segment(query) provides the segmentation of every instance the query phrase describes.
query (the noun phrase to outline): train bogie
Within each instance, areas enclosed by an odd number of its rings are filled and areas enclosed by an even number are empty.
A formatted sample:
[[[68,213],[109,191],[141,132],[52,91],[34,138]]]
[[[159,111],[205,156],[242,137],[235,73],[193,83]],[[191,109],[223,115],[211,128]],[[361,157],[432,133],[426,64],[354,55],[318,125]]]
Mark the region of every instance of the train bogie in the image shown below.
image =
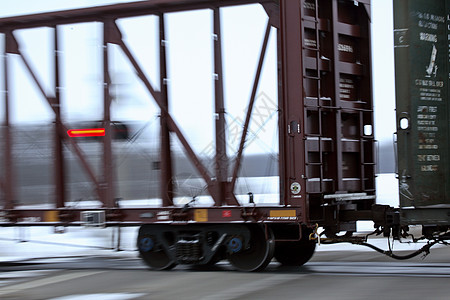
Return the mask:
[[[264,269],[274,257],[283,265],[292,266],[299,266],[304,264],[312,257],[315,247],[315,241],[310,240],[311,229],[303,228],[298,224],[189,224],[185,225],[163,224],[141,225],[137,240],[137,246],[141,257],[150,268],[158,270],[169,270],[178,264],[193,265],[205,265],[210,266],[224,259],[228,260],[234,268],[243,271],[259,271]]]

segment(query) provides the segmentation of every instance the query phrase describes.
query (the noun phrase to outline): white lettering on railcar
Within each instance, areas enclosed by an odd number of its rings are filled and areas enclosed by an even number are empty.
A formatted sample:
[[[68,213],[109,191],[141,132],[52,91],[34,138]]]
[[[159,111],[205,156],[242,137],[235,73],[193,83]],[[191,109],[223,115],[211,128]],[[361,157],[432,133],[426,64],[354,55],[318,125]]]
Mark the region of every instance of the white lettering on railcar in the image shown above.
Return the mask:
[[[416,79],[415,81],[415,85],[418,86],[436,87],[442,88],[443,86],[444,88],[444,81],[438,81],[423,79]]]
[[[438,170],[438,165],[424,165],[422,166],[421,167],[421,171],[424,172],[437,172]]]
[[[437,150],[439,149],[438,145],[419,145],[418,148],[420,150]]]
[[[425,162],[436,161],[440,161],[440,155],[417,155],[418,161],[419,162]]]
[[[423,119],[434,120],[438,117],[435,115],[426,115],[421,114],[417,115],[418,120],[419,119]]]
[[[436,132],[438,131],[438,127],[432,126],[419,126],[418,129],[420,131],[432,131]]]
[[[267,217],[267,220],[279,220],[283,221],[284,219],[284,221],[289,220],[295,220],[298,218],[296,217]]]
[[[352,53],[354,52],[353,47],[351,45],[343,44],[338,44],[338,51]]]
[[[420,40],[423,41],[437,43],[438,41],[437,35],[435,34],[428,33],[422,32],[420,32],[419,37]]]

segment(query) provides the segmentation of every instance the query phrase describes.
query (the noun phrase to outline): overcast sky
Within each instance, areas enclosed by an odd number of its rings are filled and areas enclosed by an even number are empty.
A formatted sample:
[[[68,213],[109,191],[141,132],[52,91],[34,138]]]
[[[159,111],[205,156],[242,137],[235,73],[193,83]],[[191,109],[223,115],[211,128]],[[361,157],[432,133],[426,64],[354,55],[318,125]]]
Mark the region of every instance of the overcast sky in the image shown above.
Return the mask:
[[[190,122],[184,128],[193,140],[201,139],[212,140],[212,128],[205,131],[204,124],[212,124],[214,116],[211,100],[213,96],[212,81],[212,36],[211,11],[204,10],[182,14],[171,14],[166,17],[168,46],[170,96],[173,103],[172,112],[179,123],[183,123],[195,114],[196,122]],[[93,24],[62,26],[63,66],[64,103],[63,115],[67,120],[77,119],[84,120],[101,119],[102,79],[102,69],[98,67],[101,60],[101,26]],[[228,123],[238,122],[243,119],[262,41],[267,17],[261,7],[247,6],[239,9],[222,9],[225,81],[225,99],[228,104]],[[372,27],[373,80],[375,108],[375,132],[377,140],[390,141],[395,130],[394,77],[392,19],[392,0],[374,0],[372,4]],[[156,117],[158,111],[121,52],[113,46],[111,65],[117,101],[113,105],[113,118],[120,120],[137,119],[147,121]],[[159,72],[157,49],[157,20],[154,16],[119,22],[131,49],[140,60],[141,66],[153,66],[145,68],[146,73],[156,88],[159,88],[158,76]],[[12,64],[14,69],[13,88],[13,122],[38,121],[48,122],[53,119],[53,115],[40,95],[32,88],[33,84],[16,57]],[[52,94],[52,59],[49,54],[52,46],[50,29],[22,31],[17,37],[43,81],[47,91]],[[2,1],[0,11],[2,17],[131,1],[93,0],[17,0],[13,1]],[[274,32],[272,32],[263,72],[259,93],[265,102],[276,98],[277,93],[273,78],[276,69]],[[263,143],[269,146],[276,141],[273,130],[264,128],[265,137]],[[268,128],[276,121],[267,116]],[[206,141],[197,150],[206,147]],[[3,36],[0,40],[3,49]],[[198,115],[199,108],[204,111]]]

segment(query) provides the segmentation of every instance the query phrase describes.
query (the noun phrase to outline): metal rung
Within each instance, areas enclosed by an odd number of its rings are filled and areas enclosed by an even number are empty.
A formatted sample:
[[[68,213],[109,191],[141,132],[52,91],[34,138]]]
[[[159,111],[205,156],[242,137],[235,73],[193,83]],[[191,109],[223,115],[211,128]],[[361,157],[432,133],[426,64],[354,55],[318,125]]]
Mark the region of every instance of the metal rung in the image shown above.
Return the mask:
[[[332,199],[346,197],[358,197],[367,196],[367,193],[344,193],[342,194],[332,194],[324,195],[324,199]]]
[[[319,105],[321,106],[313,105],[304,105],[305,108],[310,108],[315,111],[319,108],[324,109],[336,110],[340,110],[342,108],[326,105]]]
[[[316,97],[307,96],[306,95],[305,100],[309,100],[318,101],[319,99]],[[328,97],[320,97],[320,102],[321,101],[332,101],[332,99]]]
[[[318,52],[321,50],[318,48],[314,48],[306,46],[304,46],[303,49],[314,51]]]
[[[319,141],[324,142],[332,141],[333,139],[329,137],[325,137],[320,135],[312,135],[314,136],[308,135],[308,140],[313,141],[317,141],[321,140]],[[312,139],[309,139],[310,138]]]
[[[316,80],[320,80],[321,78],[320,77],[316,77],[312,76],[304,75],[304,78],[312,79]]]
[[[322,163],[304,163],[309,166],[309,165],[314,166],[321,166],[324,164]]]
[[[360,200],[367,200],[376,199],[376,196],[374,195],[367,195],[367,193],[350,193],[348,194],[340,194],[324,195],[324,199],[333,199],[337,201]]]
[[[318,134],[305,134],[305,137],[314,137],[319,138],[323,136],[319,134]]]
[[[303,21],[307,21],[317,23],[319,23],[319,20],[314,18],[314,17],[307,16],[303,16],[302,19]]]
[[[321,182],[323,183],[330,182],[334,181],[331,179],[324,178],[320,179],[322,178],[312,177],[313,178],[306,177],[306,181],[307,180],[310,182]]]

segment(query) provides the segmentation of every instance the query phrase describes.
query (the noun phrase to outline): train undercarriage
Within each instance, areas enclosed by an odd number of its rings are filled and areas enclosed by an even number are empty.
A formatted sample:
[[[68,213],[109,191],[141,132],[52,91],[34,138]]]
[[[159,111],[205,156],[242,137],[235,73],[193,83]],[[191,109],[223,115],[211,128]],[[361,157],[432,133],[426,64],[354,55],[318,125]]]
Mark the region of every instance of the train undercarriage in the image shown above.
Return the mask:
[[[339,211],[340,219],[335,219],[334,225],[323,220],[315,224],[303,224],[297,221],[293,222],[269,222],[262,220],[256,222],[214,223],[203,224],[192,222],[176,222],[141,225],[137,239],[137,246],[140,256],[150,268],[158,270],[168,270],[180,264],[211,266],[222,260],[227,260],[236,269],[242,271],[261,271],[274,259],[284,266],[301,266],[310,260],[319,244],[349,243],[368,247],[394,259],[408,259],[422,254],[426,257],[430,252],[430,248],[436,244],[447,245],[450,238],[450,226],[422,225],[421,237],[415,237],[419,232],[410,233],[408,224],[401,224],[400,219],[400,210],[386,205],[373,205],[371,210],[363,211],[350,211],[334,208],[334,215]],[[423,247],[410,253],[395,253],[391,247],[393,241],[401,243],[423,243]],[[356,221],[362,219],[374,221],[374,231],[369,233],[356,233]],[[385,251],[369,242],[370,236],[378,236],[386,239],[389,249]],[[254,211],[254,216],[259,214]]]
[[[137,242],[137,246],[140,256],[149,267],[156,270],[168,270],[178,265],[197,265],[209,267],[222,260],[227,260],[235,269],[248,272],[264,270],[267,265],[274,259],[284,266],[301,266],[310,260],[314,253],[317,244],[348,243],[365,246],[394,259],[402,260],[412,258],[422,254],[424,257],[430,253],[430,248],[436,244],[449,245],[450,235],[450,227],[436,227],[432,228],[424,227],[423,234],[428,234],[428,238],[424,236],[417,238],[407,232],[407,226],[402,228],[401,232],[394,232],[395,228],[378,228],[371,234],[384,235],[390,245],[390,239],[407,243],[423,241],[424,245],[418,250],[405,254],[394,253],[392,249],[384,250],[368,242],[368,238],[370,234],[353,236],[351,232],[347,232],[341,235],[332,235],[316,234],[315,230],[295,223],[288,224],[215,224],[201,225],[197,224],[183,225],[171,225],[167,224],[153,225],[144,225],[140,227]],[[389,230],[393,236],[385,236]]]
[[[264,269],[274,257],[282,264],[289,266],[300,266],[307,262],[313,255],[317,241],[310,239],[311,229],[293,223],[294,224],[215,224],[201,225],[197,224],[179,225],[144,225],[140,227],[137,243],[139,252],[141,257],[147,265],[154,269],[161,270],[171,269],[178,264],[190,264],[210,266],[226,258],[234,268],[243,271],[259,271]]]

